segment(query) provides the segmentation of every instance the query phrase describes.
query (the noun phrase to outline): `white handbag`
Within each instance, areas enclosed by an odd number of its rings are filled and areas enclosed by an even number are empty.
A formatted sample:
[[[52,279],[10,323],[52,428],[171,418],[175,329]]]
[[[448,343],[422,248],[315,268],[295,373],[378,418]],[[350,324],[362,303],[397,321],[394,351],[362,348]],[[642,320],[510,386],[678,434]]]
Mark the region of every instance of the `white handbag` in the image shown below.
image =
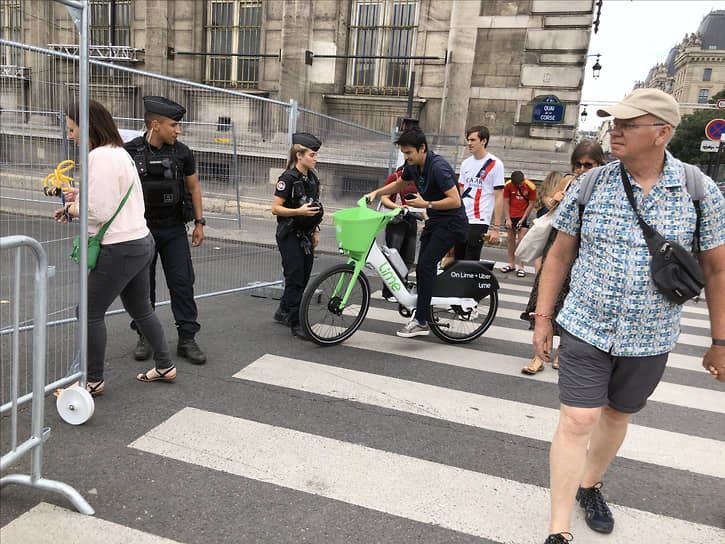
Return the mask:
[[[552,229],[552,221],[555,210],[551,210],[550,212],[534,220],[533,226],[525,235],[516,248],[515,253],[515,257],[517,261],[531,262],[541,256]]]

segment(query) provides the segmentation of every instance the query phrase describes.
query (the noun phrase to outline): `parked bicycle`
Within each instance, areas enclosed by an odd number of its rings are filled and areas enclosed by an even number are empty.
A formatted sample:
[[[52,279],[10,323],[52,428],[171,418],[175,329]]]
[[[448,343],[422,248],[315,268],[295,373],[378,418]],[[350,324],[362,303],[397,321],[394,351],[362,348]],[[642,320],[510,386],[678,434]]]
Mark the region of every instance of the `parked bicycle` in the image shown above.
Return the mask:
[[[362,268],[373,271],[382,279],[399,303],[398,310],[403,317],[413,317],[417,299],[414,283],[402,280],[407,275],[407,268],[396,250],[378,245],[376,235],[402,210],[398,208],[386,213],[381,213],[368,208],[365,196],[357,202],[357,207],[338,211],[333,214],[336,236],[340,250],[348,259],[347,263],[336,265],[322,272],[310,282],[303,296],[300,311],[300,322],[308,337],[320,345],[336,345],[348,339],[361,325],[367,314],[370,304],[370,283]],[[493,273],[493,262],[479,261],[457,261],[438,275],[431,303],[432,320],[429,324],[435,335],[447,342],[456,344],[468,342],[479,337],[489,328],[495,317],[498,305],[498,283]]]

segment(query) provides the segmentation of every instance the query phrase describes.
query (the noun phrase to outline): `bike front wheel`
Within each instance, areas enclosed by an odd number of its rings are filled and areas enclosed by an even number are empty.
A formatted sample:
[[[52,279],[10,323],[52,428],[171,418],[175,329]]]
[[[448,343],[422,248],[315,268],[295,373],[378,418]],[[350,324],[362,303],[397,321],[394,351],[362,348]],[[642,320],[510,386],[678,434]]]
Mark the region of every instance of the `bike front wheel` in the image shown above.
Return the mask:
[[[353,278],[354,266],[350,264],[340,264],[324,271],[310,282],[304,293],[300,308],[300,322],[308,337],[318,344],[323,346],[339,344],[351,336],[360,326],[368,311],[370,299],[370,287],[366,276],[361,272],[355,280],[345,306],[341,307],[342,300]]]
[[[432,319],[429,324],[434,334],[444,341],[449,343],[456,344],[469,342],[481,336],[491,325],[496,315],[498,304],[498,296],[497,291],[491,291],[488,295],[479,301],[475,310],[465,312],[459,307],[431,306]]]

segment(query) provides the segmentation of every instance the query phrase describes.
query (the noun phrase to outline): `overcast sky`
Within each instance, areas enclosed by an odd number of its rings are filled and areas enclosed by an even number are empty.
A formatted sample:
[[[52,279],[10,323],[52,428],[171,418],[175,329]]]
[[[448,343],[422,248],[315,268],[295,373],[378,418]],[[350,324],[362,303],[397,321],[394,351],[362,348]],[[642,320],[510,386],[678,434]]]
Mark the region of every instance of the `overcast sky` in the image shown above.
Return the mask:
[[[588,59],[581,104],[599,101],[617,101],[630,92],[637,80],[644,80],[653,64],[664,62],[671,48],[680,43],[685,35],[696,31],[703,17],[713,9],[725,10],[725,0],[604,0],[598,34],[592,33],[590,54],[600,53],[601,76],[593,80],[591,67],[595,61],[595,56]],[[580,129],[593,130],[602,122],[596,115],[596,106],[587,108],[588,116],[586,122],[580,123]]]

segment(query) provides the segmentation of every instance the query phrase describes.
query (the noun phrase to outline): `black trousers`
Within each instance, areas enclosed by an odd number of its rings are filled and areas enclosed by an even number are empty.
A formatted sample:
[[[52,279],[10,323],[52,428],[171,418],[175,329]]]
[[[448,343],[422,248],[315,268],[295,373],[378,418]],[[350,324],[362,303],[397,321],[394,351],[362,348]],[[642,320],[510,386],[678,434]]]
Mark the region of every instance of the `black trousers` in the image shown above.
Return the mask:
[[[487,233],[488,225],[482,224],[477,224],[469,223],[467,239],[455,245],[454,251],[456,260],[480,260],[481,252],[483,245],[483,241],[482,237]]]
[[[437,264],[453,246],[466,239],[468,228],[468,223],[454,218],[435,221],[428,220],[421,236],[421,245],[416,269],[417,293],[416,319],[420,322],[426,322],[431,320],[430,309],[430,304],[437,273]]]
[[[397,223],[389,223],[386,227],[385,235],[387,247],[396,249],[409,270],[415,262],[415,254],[417,238],[417,222],[415,218],[405,216]],[[382,293],[386,298],[392,294],[385,284],[384,284]],[[406,280],[406,277],[400,279]]]
[[[277,235],[276,240],[282,259],[283,272],[285,281],[285,288],[279,306],[282,311],[288,313],[290,325],[295,325],[299,323],[299,311],[301,300],[312,270],[314,259],[314,249],[307,255],[302,247],[300,241],[294,233],[289,233],[281,238]]]
[[[178,333],[180,337],[194,337],[201,327],[197,320],[198,312],[194,297],[194,291],[193,287],[195,279],[189,243],[185,225],[181,223],[166,227],[159,227],[149,226],[155,242],[155,251],[150,266],[150,297],[153,306],[155,304],[156,270],[157,259],[160,257],[170,295],[171,307]],[[137,328],[132,324],[132,328]]]

